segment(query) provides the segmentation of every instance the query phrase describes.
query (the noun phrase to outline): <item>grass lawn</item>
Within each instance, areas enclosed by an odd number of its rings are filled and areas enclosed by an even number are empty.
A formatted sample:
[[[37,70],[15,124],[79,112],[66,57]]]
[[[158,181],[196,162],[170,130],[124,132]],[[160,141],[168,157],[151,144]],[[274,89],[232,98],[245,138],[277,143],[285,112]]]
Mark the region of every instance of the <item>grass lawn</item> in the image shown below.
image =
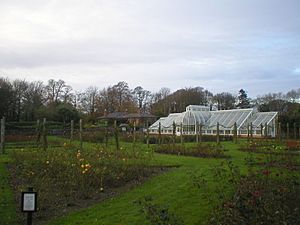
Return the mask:
[[[141,211],[141,207],[136,202],[146,196],[152,196],[154,203],[169,207],[170,211],[182,218],[187,225],[198,224],[206,224],[214,207],[220,204],[224,200],[216,198],[211,202],[204,197],[208,194],[215,195],[213,191],[219,184],[213,179],[212,168],[221,164],[225,159],[200,158],[171,155],[158,154],[154,153],[153,164],[158,165],[176,165],[180,167],[174,168],[167,172],[151,178],[144,183],[130,190],[112,198],[99,203],[88,208],[73,212],[64,217],[54,218],[47,225],[96,225],[105,224],[139,225],[148,224],[144,215]],[[9,155],[4,156],[0,155],[0,184],[2,188],[0,202],[0,224],[7,224],[13,225],[17,224],[15,220],[16,216],[13,197],[8,184],[7,178],[7,174],[3,164],[9,161]],[[226,149],[226,153],[235,165],[239,166],[242,172],[246,173],[247,169],[245,163],[245,159],[250,154],[238,150],[238,145],[231,142],[222,142]],[[193,184],[192,179],[192,174],[200,175],[205,173],[209,180],[209,189],[196,188]],[[141,144],[136,144],[135,150],[146,151],[148,146]],[[228,193],[228,197],[233,192],[232,188],[229,184],[224,191]],[[121,143],[126,148],[130,148],[133,144]],[[4,223],[2,218],[7,218]]]
[[[179,216],[184,219],[185,224],[206,224],[212,209],[221,202],[210,202],[203,197],[204,193],[192,184],[191,173],[195,173],[200,174],[204,172],[209,177],[211,172],[209,169],[220,164],[223,159],[207,159],[191,157],[176,156],[159,154],[155,154],[153,163],[163,165],[180,165],[180,167],[171,171],[150,179],[150,180],[128,192],[122,194],[116,198],[110,199],[84,210],[72,213],[65,217],[56,219],[49,223],[49,225],[74,224],[123,224],[147,224],[144,216],[140,211],[140,207],[134,202],[146,196],[151,196],[156,203],[168,206],[170,210]],[[229,151],[226,154],[230,155],[235,164],[242,166],[247,153],[237,151],[237,145],[229,143],[224,143]],[[218,185],[212,181],[210,183],[213,191],[213,186]],[[228,194],[231,190],[229,185]]]

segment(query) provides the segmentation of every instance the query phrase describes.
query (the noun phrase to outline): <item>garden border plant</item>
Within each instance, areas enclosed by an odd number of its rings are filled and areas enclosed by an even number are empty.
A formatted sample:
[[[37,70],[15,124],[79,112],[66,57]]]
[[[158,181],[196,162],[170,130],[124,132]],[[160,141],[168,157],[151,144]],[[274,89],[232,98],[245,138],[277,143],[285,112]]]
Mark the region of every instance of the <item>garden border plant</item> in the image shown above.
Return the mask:
[[[35,216],[41,221],[68,210],[71,207],[80,208],[77,202],[83,202],[83,206],[85,206],[118,193],[118,189],[122,187],[130,187],[138,184],[147,178],[156,174],[166,171],[163,167],[151,165],[152,154],[145,152],[132,152],[123,147],[118,151],[100,146],[82,150],[77,150],[70,144],[65,144],[60,148],[51,148],[44,151],[36,149],[25,149],[13,151],[12,154],[13,163],[9,166],[12,182],[15,189],[16,202],[20,201],[18,193],[29,186],[34,186],[39,195],[39,209]]]
[[[205,143],[199,142],[199,143],[187,145],[169,144],[163,144],[155,146],[154,145],[154,150],[157,154],[158,153],[177,155],[198,157],[207,158],[228,158],[229,156],[224,154],[226,150],[222,144],[210,143]]]
[[[159,160],[153,164],[163,164],[173,165],[174,163],[186,165],[168,174],[163,174],[161,179],[157,178],[152,179],[144,185],[140,186],[133,190],[119,197],[109,200],[90,208],[78,212],[74,212],[68,217],[66,217],[50,222],[50,224],[73,224],[77,222],[82,224],[86,223],[91,224],[98,224],[101,222],[105,224],[114,224],[123,223],[117,216],[112,216],[112,213],[117,213],[117,210],[121,210],[125,212],[121,215],[124,220],[124,224],[146,224],[144,216],[138,216],[137,207],[131,207],[132,201],[136,200],[135,197],[148,193],[149,187],[151,191],[151,194],[156,201],[152,203],[163,209],[167,208],[169,213],[174,214],[179,218],[179,216],[185,220],[187,224],[191,224],[190,222],[196,221],[193,216],[185,216],[185,210],[178,209],[178,205],[174,207],[174,205],[165,205],[164,202],[170,202],[171,199],[181,205],[183,199],[180,198],[184,195],[188,200],[191,196],[189,194],[191,190],[195,196],[183,204],[192,211],[189,205],[195,206],[195,198],[196,194],[190,189],[190,185],[185,184],[188,171],[198,171],[197,174],[201,173],[202,167],[207,168],[216,164],[224,159],[214,159],[210,160],[198,158],[184,157],[175,157],[171,155],[154,154]],[[237,150],[236,144],[227,142],[225,145],[228,150],[228,155],[231,155],[234,163],[240,166],[245,163],[240,162],[240,157],[245,157],[247,153]],[[233,192],[230,182],[224,190],[224,197],[221,199],[229,200]],[[166,186],[166,184],[176,186],[171,188],[170,193],[165,193],[166,197],[160,197],[162,192],[157,190],[163,188],[162,185]],[[208,189],[207,193],[211,193],[215,185],[212,185],[212,178],[217,176],[211,174],[215,173],[209,172],[210,180],[208,180]],[[248,163],[252,162],[253,166],[257,168],[256,154],[247,154],[249,155]],[[67,145],[63,147],[65,151],[74,152],[73,148],[78,143],[74,141],[71,146]],[[140,151],[150,152],[151,149],[147,149],[147,145],[137,145],[142,148]],[[131,145],[127,143],[121,143],[121,147],[126,151]],[[207,212],[202,213],[196,211],[206,218]],[[214,202],[210,202],[209,205],[218,203],[221,201],[216,201]],[[205,192],[202,187],[199,196]],[[206,207],[204,202],[204,206],[201,202],[200,207]],[[85,146],[95,146],[97,145],[87,144]],[[171,197],[176,193],[176,199]],[[139,221],[139,223],[133,223],[130,221]],[[115,152],[112,148],[112,152],[118,154],[119,151]],[[155,184],[155,191],[151,186]],[[177,178],[182,182],[177,183]],[[189,187],[189,192],[184,191]],[[169,182],[163,182],[168,178]],[[110,146],[114,144],[113,140]],[[210,210],[209,207],[204,210]],[[217,186],[221,187],[218,182]],[[191,145],[186,143],[186,146]],[[231,148],[235,149],[233,152]],[[259,157],[263,156],[261,153]],[[201,201],[203,201],[202,196],[201,197]]]
[[[220,206],[216,207],[213,212],[209,224],[213,225],[252,224],[269,224],[280,225],[282,224],[295,225],[300,223],[300,211],[298,203],[300,202],[300,187],[299,174],[292,173],[284,171],[272,171],[270,167],[265,167],[259,168],[255,167],[255,157],[251,154],[245,159],[248,166],[248,173],[245,175],[240,175],[239,168],[234,166],[229,160],[225,169],[223,163],[219,166],[214,168],[214,174],[213,178],[221,185],[214,188],[217,195],[223,202]],[[195,186],[199,188],[207,188],[208,181],[204,174],[200,176],[191,176]],[[235,193],[230,197],[223,187],[227,182],[231,183]],[[205,196],[209,202],[214,201],[209,194]]]

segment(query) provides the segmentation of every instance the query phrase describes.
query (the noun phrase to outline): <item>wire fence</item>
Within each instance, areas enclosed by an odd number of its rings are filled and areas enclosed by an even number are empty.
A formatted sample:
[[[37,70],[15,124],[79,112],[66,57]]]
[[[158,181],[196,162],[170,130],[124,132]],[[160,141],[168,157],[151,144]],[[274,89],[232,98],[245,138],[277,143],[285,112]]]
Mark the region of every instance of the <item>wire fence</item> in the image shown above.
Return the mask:
[[[275,124],[260,124],[260,125],[249,123],[242,127],[238,127],[237,122],[230,126],[225,126],[217,122],[216,124],[208,126],[198,123],[195,125],[186,125],[173,123],[171,126],[165,126],[159,122],[156,130],[146,129],[137,129],[135,123],[125,129],[119,127],[116,122],[113,124],[106,123],[98,126],[88,127],[84,127],[81,120],[75,124],[73,120],[68,123],[61,123],[43,120],[39,120],[35,122],[13,123],[7,123],[3,117],[1,120],[1,143],[0,141],[1,152],[4,153],[6,149],[17,149],[26,147],[37,148],[59,147],[63,145],[67,139],[70,143],[76,141],[79,143],[79,148],[82,148],[83,142],[89,142],[102,144],[106,145],[113,140],[119,149],[119,141],[131,143],[141,142],[148,144],[154,144],[196,141],[196,142],[207,141],[214,141],[218,142],[226,140],[233,140],[237,141],[238,137],[246,137],[250,138],[257,137],[270,138],[272,133],[278,139],[300,139],[300,128],[295,122],[291,127],[288,123],[283,126],[283,130],[280,122]],[[49,139],[48,136],[62,137],[61,141],[58,139]]]

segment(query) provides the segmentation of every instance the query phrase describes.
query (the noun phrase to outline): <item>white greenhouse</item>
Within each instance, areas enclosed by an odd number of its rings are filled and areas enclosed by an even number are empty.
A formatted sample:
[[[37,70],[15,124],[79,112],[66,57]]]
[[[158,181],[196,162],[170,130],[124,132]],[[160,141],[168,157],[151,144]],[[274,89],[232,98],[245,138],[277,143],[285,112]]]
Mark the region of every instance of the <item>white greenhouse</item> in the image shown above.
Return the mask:
[[[267,136],[276,137],[276,131],[277,112],[258,112],[254,108],[211,111],[209,106],[195,105],[190,105],[186,107],[186,111],[181,113],[173,113],[166,117],[162,117],[149,127],[149,132],[152,134],[157,134],[159,133],[172,135],[175,128],[176,135],[194,135],[200,132],[205,135],[212,135],[216,134],[219,128],[219,135],[233,135],[236,128],[238,135],[248,135],[251,131],[253,136],[269,135]]]

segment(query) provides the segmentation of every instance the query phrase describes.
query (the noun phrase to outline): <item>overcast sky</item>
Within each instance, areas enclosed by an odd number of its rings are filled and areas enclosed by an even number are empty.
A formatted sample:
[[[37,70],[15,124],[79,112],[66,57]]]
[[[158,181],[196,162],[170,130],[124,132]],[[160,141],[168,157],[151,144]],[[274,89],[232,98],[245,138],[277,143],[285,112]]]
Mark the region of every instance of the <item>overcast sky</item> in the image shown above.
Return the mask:
[[[157,91],[162,87],[168,87],[173,91],[180,88],[195,86],[201,86],[215,93],[225,91],[236,93],[241,88],[246,89],[250,97],[272,92],[283,92],[300,87],[300,0],[127,0],[0,0],[0,75],[12,79],[23,78],[29,81],[56,79],[63,79],[76,90],[82,90],[92,85],[101,88],[115,84],[119,81],[125,81],[133,88],[139,85],[150,91]]]

